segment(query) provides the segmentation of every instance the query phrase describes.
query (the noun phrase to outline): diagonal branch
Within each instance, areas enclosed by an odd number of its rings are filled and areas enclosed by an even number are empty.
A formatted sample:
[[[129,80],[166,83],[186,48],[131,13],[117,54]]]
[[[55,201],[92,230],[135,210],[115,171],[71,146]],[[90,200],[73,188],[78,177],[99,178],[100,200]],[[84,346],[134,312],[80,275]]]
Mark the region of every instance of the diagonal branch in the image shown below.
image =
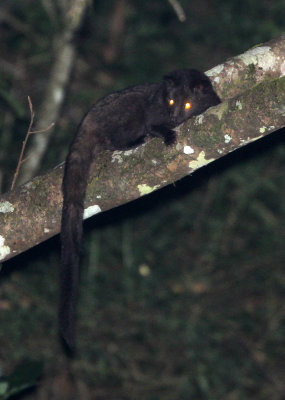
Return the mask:
[[[229,83],[226,71],[229,65],[232,78],[232,86],[228,91],[239,93],[237,97],[226,100],[219,106],[209,109],[202,115],[188,121],[179,127],[177,145],[170,149],[166,148],[160,140],[155,139],[135,149],[123,152],[107,152],[100,155],[93,164],[87,193],[85,214],[86,218],[99,212],[107,210],[133,200],[176,181],[209,163],[241,147],[285,126],[285,75],[284,66],[285,36],[275,40],[274,45],[261,46],[254,49],[254,54],[246,54],[252,61],[256,74],[246,61],[242,69],[241,59],[237,57],[227,62],[215,72],[211,71],[214,82],[219,81],[220,94]],[[60,190],[63,170],[63,163],[45,175],[37,177],[28,183],[0,197],[0,260],[5,260],[18,254],[58,233],[60,226],[62,195]],[[269,55],[271,59],[271,66],[268,70],[261,69],[260,65],[267,66],[265,59]],[[242,81],[238,79],[240,73],[244,77]],[[249,87],[245,90],[245,78]],[[277,53],[275,63],[272,57]]]

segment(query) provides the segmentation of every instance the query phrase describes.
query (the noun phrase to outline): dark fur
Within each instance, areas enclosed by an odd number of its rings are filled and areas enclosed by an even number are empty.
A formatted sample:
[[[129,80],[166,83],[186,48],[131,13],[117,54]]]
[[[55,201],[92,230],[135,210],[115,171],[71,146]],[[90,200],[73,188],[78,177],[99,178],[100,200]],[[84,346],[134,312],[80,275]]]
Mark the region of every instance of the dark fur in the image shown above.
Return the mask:
[[[62,248],[61,291],[59,314],[61,335],[69,346],[74,347],[74,321],[78,282],[80,250],[82,239],[82,223],[84,207],[84,201],[90,165],[95,155],[104,150],[119,150],[126,149],[143,142],[145,136],[158,137],[162,138],[167,146],[175,143],[176,135],[172,129],[191,117],[200,114],[210,107],[221,103],[206,75],[194,69],[175,70],[158,83],[146,84],[132,87],[110,94],[96,103],[90,110],[83,119],[72,143],[66,161],[63,182],[63,202],[61,236]],[[191,102],[192,106],[188,111],[184,106],[185,102]],[[175,99],[175,105],[169,106],[169,99]]]

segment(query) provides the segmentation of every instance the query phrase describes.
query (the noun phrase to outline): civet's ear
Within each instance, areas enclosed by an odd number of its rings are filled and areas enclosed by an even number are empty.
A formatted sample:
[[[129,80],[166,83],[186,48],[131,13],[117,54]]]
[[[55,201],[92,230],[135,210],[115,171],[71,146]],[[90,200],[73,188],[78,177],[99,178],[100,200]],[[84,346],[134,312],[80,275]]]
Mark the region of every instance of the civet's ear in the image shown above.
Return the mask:
[[[180,76],[179,71],[174,71],[164,76],[163,78],[166,83],[171,86],[175,86],[179,84],[181,81],[181,74]]]
[[[211,91],[212,87],[211,82],[207,79],[203,79],[203,80],[198,83],[198,84],[194,86],[194,89],[193,89],[195,93],[200,94],[207,92],[210,88]]]

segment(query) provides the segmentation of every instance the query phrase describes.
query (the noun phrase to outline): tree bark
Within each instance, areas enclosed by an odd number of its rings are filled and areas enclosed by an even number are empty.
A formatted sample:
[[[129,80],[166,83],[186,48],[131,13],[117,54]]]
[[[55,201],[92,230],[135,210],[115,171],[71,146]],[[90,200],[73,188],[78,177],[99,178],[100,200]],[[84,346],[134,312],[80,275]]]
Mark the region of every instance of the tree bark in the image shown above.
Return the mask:
[[[201,115],[187,121],[177,129],[178,135],[177,145],[167,149],[159,139],[154,139],[139,147],[126,151],[105,152],[98,156],[92,166],[85,204],[85,217],[87,218],[99,212],[107,210],[133,200],[176,181],[215,160],[245,145],[263,137],[285,126],[285,35],[265,44],[259,46],[212,69],[208,73],[223,101],[219,106],[211,108]],[[4,261],[51,237],[59,232],[60,226],[62,198],[61,187],[63,163],[46,174],[35,178],[31,181],[2,196],[0,200],[0,260]]]

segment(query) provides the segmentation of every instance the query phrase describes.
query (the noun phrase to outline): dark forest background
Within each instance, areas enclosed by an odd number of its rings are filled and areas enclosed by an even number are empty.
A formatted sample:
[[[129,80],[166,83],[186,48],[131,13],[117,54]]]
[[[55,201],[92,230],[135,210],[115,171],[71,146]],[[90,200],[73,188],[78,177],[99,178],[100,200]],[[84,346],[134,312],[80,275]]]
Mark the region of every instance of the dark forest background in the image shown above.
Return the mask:
[[[285,391],[285,274],[284,224],[285,216],[285,143],[283,130],[242,149],[174,184],[149,196],[91,219],[85,223],[84,256],[82,264],[80,300],[78,307],[77,342],[78,351],[74,360],[67,360],[60,345],[57,334],[58,275],[60,244],[56,237],[3,264],[0,275],[0,375],[9,374],[20,361],[34,358],[44,363],[44,377],[37,391],[25,393],[26,399],[70,399],[75,398],[103,400],[168,399],[283,400]],[[156,80],[172,69],[190,67],[206,70],[247,49],[277,36],[284,30],[285,1],[260,0],[230,1],[206,0],[180,1],[187,18],[182,24],[169,1],[92,0],[73,38],[76,55],[64,100],[39,172],[43,172],[63,161],[79,120],[96,99],[109,92],[134,84]],[[9,189],[30,118],[27,97],[31,96],[36,114],[42,102],[53,59],[54,38],[61,32],[60,19],[48,13],[47,1],[17,0],[2,1],[0,7],[0,125],[0,178],[3,192]],[[114,21],[118,23],[119,29],[112,35]],[[115,12],[120,6],[121,12],[115,21]]]

